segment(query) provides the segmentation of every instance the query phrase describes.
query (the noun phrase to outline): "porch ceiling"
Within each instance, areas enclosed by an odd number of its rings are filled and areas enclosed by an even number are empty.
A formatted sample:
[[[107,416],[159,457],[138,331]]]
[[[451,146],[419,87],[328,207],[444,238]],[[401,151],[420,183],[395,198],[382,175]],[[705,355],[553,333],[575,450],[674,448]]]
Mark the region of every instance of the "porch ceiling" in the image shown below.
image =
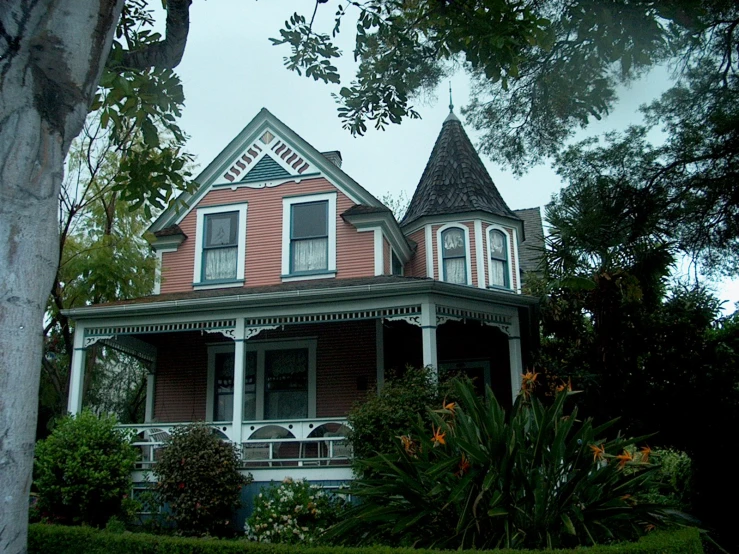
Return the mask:
[[[442,282],[429,279],[392,276],[379,276],[375,277],[328,280],[302,281],[272,286],[203,290],[155,295],[135,299],[66,310],[64,314],[78,321],[103,318],[174,314],[186,312],[207,312],[256,308],[293,306],[329,303],[336,309],[341,302],[376,300],[384,298],[396,298],[408,295],[423,295],[434,294],[444,298],[452,298],[476,302],[482,302],[515,308],[531,308],[539,302],[535,297]]]

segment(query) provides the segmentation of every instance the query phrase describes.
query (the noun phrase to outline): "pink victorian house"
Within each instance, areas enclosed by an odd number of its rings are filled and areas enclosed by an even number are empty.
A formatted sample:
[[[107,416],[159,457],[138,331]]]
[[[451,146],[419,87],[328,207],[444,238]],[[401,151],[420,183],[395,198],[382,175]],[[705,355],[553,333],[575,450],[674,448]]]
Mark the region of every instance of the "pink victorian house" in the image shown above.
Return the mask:
[[[198,190],[184,198],[187,208],[165,210],[151,227],[160,267],[155,294],[140,299],[69,310],[76,324],[69,412],[81,410],[86,350],[99,342],[145,360],[150,366],[145,423],[134,425],[143,455],[138,480],[156,463],[158,447],[176,425],[202,420],[240,447],[244,470],[251,471],[257,483],[292,476],[330,484],[351,479],[345,418],[351,405],[382,384],[386,371],[411,365],[463,371],[488,384],[507,402],[518,392],[522,372],[537,336],[536,299],[520,293],[526,271],[535,270],[542,234],[539,209],[513,211],[506,205],[453,112],[446,118],[405,217],[398,223],[389,209],[342,170],[340,152],[320,152],[264,108],[197,178]]]

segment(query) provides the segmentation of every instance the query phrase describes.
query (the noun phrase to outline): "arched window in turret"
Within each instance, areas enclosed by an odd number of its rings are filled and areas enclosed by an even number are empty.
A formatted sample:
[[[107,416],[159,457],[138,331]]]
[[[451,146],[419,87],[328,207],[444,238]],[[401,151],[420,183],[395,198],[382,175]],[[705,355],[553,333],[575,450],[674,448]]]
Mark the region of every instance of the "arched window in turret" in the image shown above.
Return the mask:
[[[466,233],[464,229],[460,227],[450,227],[440,231],[440,247],[441,261],[440,274],[441,280],[452,283],[459,284],[468,284],[468,250]]]
[[[492,228],[488,230],[489,266],[489,278],[490,286],[506,288],[510,288],[508,245],[508,239],[507,234],[500,230]]]

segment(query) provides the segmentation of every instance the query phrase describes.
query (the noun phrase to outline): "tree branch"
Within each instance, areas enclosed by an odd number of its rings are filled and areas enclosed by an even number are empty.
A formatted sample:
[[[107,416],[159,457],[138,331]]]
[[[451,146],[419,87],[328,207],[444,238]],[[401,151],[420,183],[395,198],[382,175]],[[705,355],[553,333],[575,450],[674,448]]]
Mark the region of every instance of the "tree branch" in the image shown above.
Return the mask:
[[[142,70],[150,67],[167,68],[172,69],[179,64],[183,56],[189,30],[189,11],[191,0],[167,0],[166,36],[164,40],[147,45],[139,50],[125,52],[121,66],[128,68]]]

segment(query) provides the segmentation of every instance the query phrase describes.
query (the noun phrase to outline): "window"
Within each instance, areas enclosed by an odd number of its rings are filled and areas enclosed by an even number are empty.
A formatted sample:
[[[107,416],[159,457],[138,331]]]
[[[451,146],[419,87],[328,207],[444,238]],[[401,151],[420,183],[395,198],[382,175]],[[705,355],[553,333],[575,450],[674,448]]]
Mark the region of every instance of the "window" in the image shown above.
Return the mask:
[[[282,274],[283,280],[296,280],[319,277],[332,277],[336,271],[336,192],[283,198],[283,227]]]
[[[391,274],[398,276],[403,276],[403,264],[395,253],[396,252],[392,251],[391,264]]]
[[[328,270],[328,201],[322,201],[291,205],[290,266],[290,274],[298,273],[324,271]]]
[[[467,263],[467,253],[466,238],[464,230],[458,227],[451,227],[440,232],[440,248],[442,263],[441,272],[442,280],[452,283],[461,284],[468,284]]]
[[[316,340],[294,340],[281,342],[265,341],[248,343],[245,358],[245,379],[243,421],[298,419],[315,417]],[[232,344],[218,344],[209,347],[208,399],[206,408],[208,416],[213,421],[233,421],[234,383],[234,348]]]
[[[243,282],[244,276],[246,221],[246,204],[212,207],[198,209],[197,214],[196,258],[195,262],[194,285],[204,285]]]
[[[494,287],[499,287],[510,288],[509,275],[507,236],[503,231],[495,229],[490,229],[488,233],[489,263],[490,285]]]
[[[203,280],[207,281],[235,279],[237,271],[238,251],[237,231],[238,223],[238,212],[226,212],[228,213],[205,215],[205,234],[203,248]]]

